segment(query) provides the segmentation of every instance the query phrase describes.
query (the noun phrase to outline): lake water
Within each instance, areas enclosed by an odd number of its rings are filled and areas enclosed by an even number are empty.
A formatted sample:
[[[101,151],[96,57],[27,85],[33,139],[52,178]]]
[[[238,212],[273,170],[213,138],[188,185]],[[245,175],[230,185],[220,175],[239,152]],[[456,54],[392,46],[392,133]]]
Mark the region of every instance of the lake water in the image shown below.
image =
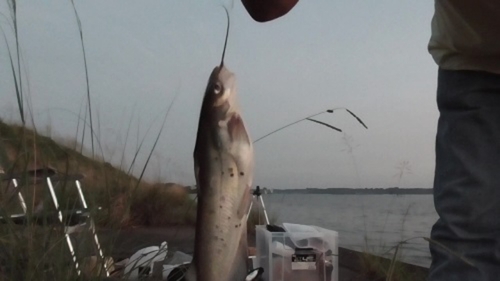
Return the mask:
[[[323,195],[285,194],[265,194],[263,198],[270,219],[277,223],[285,222],[314,225],[337,231],[339,235],[339,246],[358,251],[364,251],[391,258],[394,251],[387,252],[401,241],[416,237],[429,237],[431,228],[438,216],[434,208],[432,195]],[[428,242],[421,238],[414,238],[403,245],[401,261],[428,267],[431,261]]]

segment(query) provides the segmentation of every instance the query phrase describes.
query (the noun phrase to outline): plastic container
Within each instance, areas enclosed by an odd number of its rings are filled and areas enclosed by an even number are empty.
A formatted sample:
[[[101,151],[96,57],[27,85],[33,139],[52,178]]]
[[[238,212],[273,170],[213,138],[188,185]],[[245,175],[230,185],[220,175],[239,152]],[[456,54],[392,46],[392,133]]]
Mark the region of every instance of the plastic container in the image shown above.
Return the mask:
[[[338,281],[338,233],[334,231],[314,226],[283,223],[284,232],[269,232],[264,225],[256,226],[256,264],[264,269],[263,280],[266,281]]]

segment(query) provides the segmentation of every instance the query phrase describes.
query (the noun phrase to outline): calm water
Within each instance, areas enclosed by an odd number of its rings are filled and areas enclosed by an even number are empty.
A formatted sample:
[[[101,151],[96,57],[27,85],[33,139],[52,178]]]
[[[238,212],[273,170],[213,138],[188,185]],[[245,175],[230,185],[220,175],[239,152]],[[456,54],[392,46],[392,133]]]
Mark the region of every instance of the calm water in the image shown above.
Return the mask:
[[[429,237],[431,228],[437,217],[433,204],[433,195],[309,195],[287,194],[268,194],[263,197],[269,216],[277,223],[285,222],[315,225],[337,231],[339,235],[339,246],[346,248],[361,251],[365,250],[375,254],[390,257],[393,251],[389,254],[383,254],[402,241],[414,237]],[[406,262],[428,267],[431,261],[427,242],[421,238],[409,240],[403,247],[401,259]]]

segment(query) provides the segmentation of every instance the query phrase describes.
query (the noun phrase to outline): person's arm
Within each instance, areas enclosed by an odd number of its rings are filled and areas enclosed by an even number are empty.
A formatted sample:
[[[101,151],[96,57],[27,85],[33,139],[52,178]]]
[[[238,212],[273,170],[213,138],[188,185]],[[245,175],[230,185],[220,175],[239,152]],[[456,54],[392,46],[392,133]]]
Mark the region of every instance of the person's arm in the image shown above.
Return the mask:
[[[299,0],[242,0],[243,5],[249,14],[255,21],[260,22],[265,22],[273,20],[282,16],[288,13],[296,4]]]

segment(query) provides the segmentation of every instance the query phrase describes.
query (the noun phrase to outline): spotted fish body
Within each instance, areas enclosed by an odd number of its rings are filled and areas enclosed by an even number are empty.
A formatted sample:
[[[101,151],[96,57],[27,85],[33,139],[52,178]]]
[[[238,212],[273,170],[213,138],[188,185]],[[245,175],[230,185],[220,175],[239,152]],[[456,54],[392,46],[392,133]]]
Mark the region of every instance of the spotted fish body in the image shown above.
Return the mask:
[[[246,232],[246,216],[251,200],[250,188],[252,183],[254,161],[253,156],[253,146],[242,119],[237,100],[235,75],[222,64],[215,68],[210,76],[203,101],[199,121],[198,131],[194,153],[195,173],[198,189],[198,201],[195,246],[195,250],[192,264],[186,275],[186,279],[190,281],[244,281],[248,271],[248,252]]]

